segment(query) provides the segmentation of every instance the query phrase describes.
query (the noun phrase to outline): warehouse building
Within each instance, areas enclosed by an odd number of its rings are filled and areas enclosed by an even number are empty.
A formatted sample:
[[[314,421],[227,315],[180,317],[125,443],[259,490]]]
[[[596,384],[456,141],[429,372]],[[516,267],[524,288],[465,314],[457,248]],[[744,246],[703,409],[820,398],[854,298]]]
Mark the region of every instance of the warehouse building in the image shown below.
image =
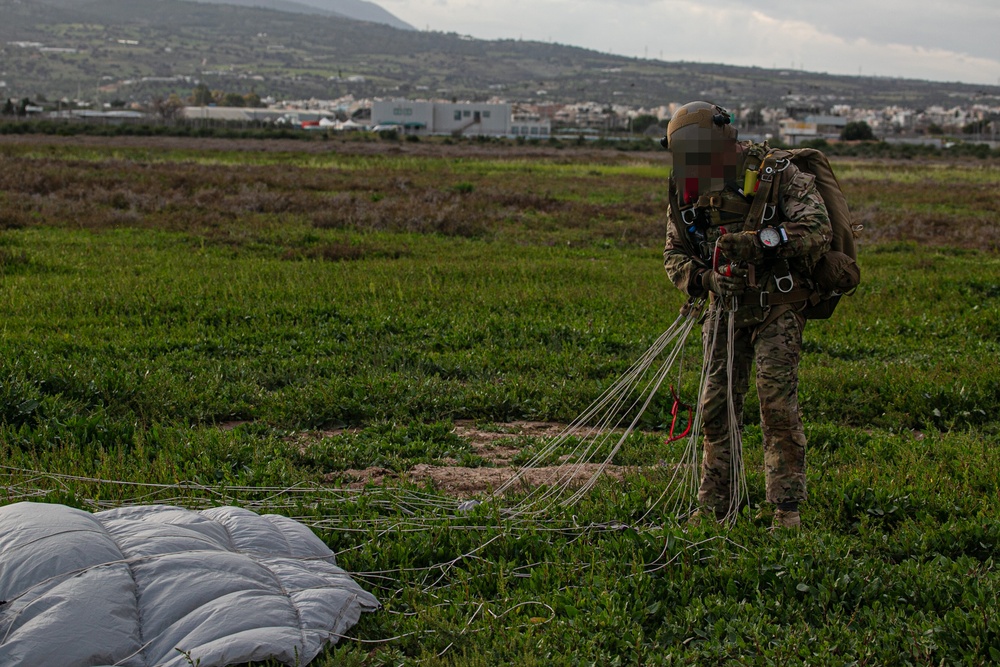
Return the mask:
[[[510,103],[443,102],[400,100],[376,100],[372,107],[372,126],[381,129],[397,128],[408,134],[424,134],[503,137],[524,136],[548,138],[550,131],[549,120],[513,120]]]

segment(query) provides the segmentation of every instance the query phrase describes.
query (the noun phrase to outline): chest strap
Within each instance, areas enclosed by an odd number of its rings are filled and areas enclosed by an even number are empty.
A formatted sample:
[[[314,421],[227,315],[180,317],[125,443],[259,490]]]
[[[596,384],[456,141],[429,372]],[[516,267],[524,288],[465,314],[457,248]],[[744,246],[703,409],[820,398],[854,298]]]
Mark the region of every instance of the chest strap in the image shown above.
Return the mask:
[[[726,198],[717,193],[713,194],[702,195],[691,205],[679,209],[681,220],[686,224],[693,224],[698,220],[700,210],[713,209],[732,214],[741,218],[745,218],[751,210],[751,205],[746,202],[733,198]]]

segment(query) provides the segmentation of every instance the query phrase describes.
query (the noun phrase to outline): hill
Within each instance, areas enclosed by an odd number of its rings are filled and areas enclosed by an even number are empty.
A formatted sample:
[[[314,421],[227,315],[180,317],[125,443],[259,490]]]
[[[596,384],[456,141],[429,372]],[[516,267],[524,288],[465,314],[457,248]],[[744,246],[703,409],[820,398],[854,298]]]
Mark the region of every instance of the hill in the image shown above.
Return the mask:
[[[198,2],[255,7],[300,13],[344,17],[360,21],[382,24],[405,30],[414,30],[413,26],[401,20],[377,4],[363,0],[300,0],[296,1],[286,0],[193,0]]]
[[[956,104],[984,95],[1000,96],[1000,88],[902,79],[860,77],[685,62],[674,63],[616,56],[565,45],[515,40],[476,40],[454,34],[401,29],[334,15],[314,15],[256,7],[186,2],[182,0],[0,0],[3,79],[7,96],[142,101],[175,92],[187,96],[199,81],[219,90],[288,99],[382,96],[439,97],[480,100],[496,95],[514,101],[588,101],[652,106],[698,98],[712,98],[728,105],[783,105],[789,95],[817,100],[825,107],[840,101],[864,106]]]

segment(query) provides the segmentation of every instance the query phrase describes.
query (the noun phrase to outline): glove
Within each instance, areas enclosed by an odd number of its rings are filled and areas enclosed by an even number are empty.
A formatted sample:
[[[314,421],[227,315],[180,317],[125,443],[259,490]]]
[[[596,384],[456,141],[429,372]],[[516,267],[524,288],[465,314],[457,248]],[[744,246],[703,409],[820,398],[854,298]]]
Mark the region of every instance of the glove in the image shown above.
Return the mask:
[[[713,270],[707,270],[701,274],[701,282],[703,287],[707,290],[724,297],[734,296],[743,294],[747,287],[746,277],[747,273],[746,269],[739,267],[731,267],[732,271],[731,275],[723,275]]]
[[[724,234],[718,238],[718,247],[724,256],[731,261],[743,261],[756,264],[764,259],[763,250],[758,241],[756,233],[748,231]]]

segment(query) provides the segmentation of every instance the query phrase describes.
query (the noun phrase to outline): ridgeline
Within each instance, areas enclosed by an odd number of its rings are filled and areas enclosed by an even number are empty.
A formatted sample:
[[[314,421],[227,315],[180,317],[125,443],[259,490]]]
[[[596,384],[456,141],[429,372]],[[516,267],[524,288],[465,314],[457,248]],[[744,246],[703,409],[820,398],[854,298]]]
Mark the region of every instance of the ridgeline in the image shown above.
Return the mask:
[[[874,107],[897,105],[920,109],[936,103],[948,107],[979,99],[1000,97],[1000,87],[879,77],[839,76],[818,73],[621,57],[565,45],[517,40],[478,40],[456,34],[403,29],[331,15],[316,15],[254,7],[165,0],[0,0],[0,55],[5,63],[1,77],[4,97],[141,102],[175,93],[187,96],[199,81],[218,90],[286,99],[387,96],[484,100],[494,96],[517,102],[588,102],[650,106],[705,97],[733,106],[784,106],[791,95],[827,106],[837,103]]]

